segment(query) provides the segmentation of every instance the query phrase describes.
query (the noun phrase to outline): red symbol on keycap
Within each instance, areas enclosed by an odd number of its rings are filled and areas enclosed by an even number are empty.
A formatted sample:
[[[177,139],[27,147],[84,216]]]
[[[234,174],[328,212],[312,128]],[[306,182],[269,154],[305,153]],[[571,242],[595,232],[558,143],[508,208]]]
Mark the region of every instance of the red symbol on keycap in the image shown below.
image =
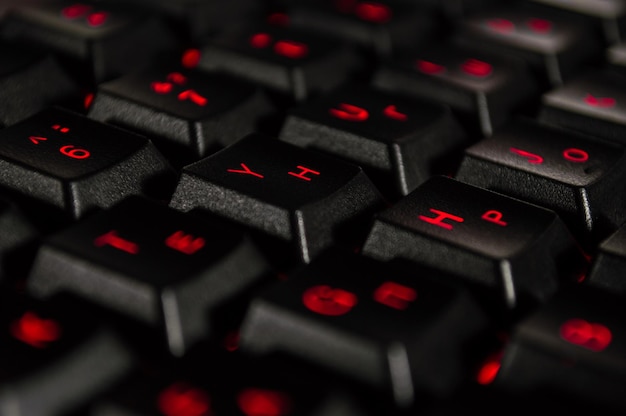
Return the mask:
[[[421,60],[417,60],[416,65],[417,69],[423,73],[430,75],[438,74],[444,71],[446,68],[442,65],[434,63],[429,61]]]
[[[178,85],[184,85],[187,81],[187,77],[186,77],[182,74],[178,72],[173,72],[167,75],[167,80],[174,83]]]
[[[334,316],[344,315],[350,311],[357,303],[357,297],[352,293],[342,289],[335,288],[325,285],[319,285],[310,288],[305,291],[302,298],[304,304],[309,310],[323,315]]]
[[[503,352],[499,352],[488,357],[483,363],[478,372],[476,379],[479,384],[483,385],[487,385],[492,383],[495,379],[501,367],[502,353]]]
[[[398,111],[395,105],[389,105],[383,110],[383,114],[387,117],[396,120],[401,121],[405,121],[408,119],[407,115]]]
[[[269,34],[265,33],[256,33],[250,37],[250,45],[254,47],[255,48],[261,49],[270,46],[271,42],[272,42],[272,38]]]
[[[107,21],[108,17],[108,13],[106,12],[101,11],[90,14],[87,18],[87,22],[92,26],[95,27],[103,25]]]
[[[589,154],[585,151],[581,149],[575,148],[570,148],[563,151],[563,156],[566,160],[577,163],[581,163],[586,162],[589,158]]]
[[[167,94],[173,91],[174,87],[186,84],[188,80],[186,76],[178,72],[173,72],[168,74],[165,81],[155,81],[150,84],[151,89],[158,94]],[[178,93],[177,97],[179,101],[183,101],[188,100],[199,106],[206,106],[208,102],[207,98],[206,98],[193,89],[188,89]]]
[[[387,281],[376,289],[373,296],[376,301],[387,306],[400,310],[405,310],[409,306],[411,302],[415,301],[417,297],[417,292],[412,288],[393,282]]]
[[[293,59],[300,59],[308,55],[308,46],[303,43],[290,40],[280,40],[275,43],[274,48],[275,53]]]
[[[245,164],[240,162],[240,167],[241,165],[242,169],[227,169],[228,172],[235,173],[251,175],[259,178],[263,178],[265,177],[261,174],[253,171]]]
[[[49,140],[45,137],[31,136],[30,135],[29,139],[32,143],[37,145],[41,141],[45,141]]]
[[[89,151],[81,148],[77,148],[73,145],[66,145],[59,149],[60,153],[68,157],[75,159],[88,159],[91,155]]]
[[[526,158],[529,164],[542,164],[544,160],[542,156],[520,149],[511,147],[510,150],[511,152]]]
[[[51,343],[59,339],[61,334],[60,326],[56,321],[49,319],[43,319],[33,312],[27,312],[17,320],[13,322],[10,329],[13,337],[27,344],[36,348],[45,348]]]
[[[195,48],[191,48],[184,51],[181,58],[181,63],[183,67],[191,69],[197,67],[201,59],[201,55],[200,50]]]
[[[570,319],[561,325],[560,332],[560,336],[566,341],[593,351],[598,352],[602,351],[608,347],[612,339],[612,332],[605,326],[598,323],[591,323],[582,319]]]
[[[208,102],[208,100],[204,97],[195,91],[193,90],[186,90],[178,94],[178,98],[180,101],[189,100],[195,104],[199,106],[206,106]]]
[[[536,33],[543,34],[550,32],[552,30],[553,24],[551,21],[545,19],[537,18],[531,18],[525,23],[532,31]]]
[[[480,77],[485,77],[489,76],[492,72],[492,65],[486,62],[476,59],[471,58],[467,60],[461,65],[461,69],[466,73],[473,76]]]
[[[173,84],[168,82],[160,82],[156,81],[151,83],[151,89],[155,92],[159,94],[167,94],[171,92],[173,88]]]
[[[161,392],[158,398],[158,408],[161,413],[166,416],[208,416],[212,415],[209,396],[202,390],[181,381],[170,386]]]
[[[503,215],[500,211],[494,210],[487,210],[481,217],[483,220],[491,222],[501,226],[507,226],[507,222],[503,221],[502,222]]]
[[[97,247],[102,247],[108,245],[115,248],[130,254],[137,254],[139,251],[139,247],[136,243],[126,240],[122,238],[118,235],[116,230],[112,230],[107,233],[102,235],[98,237],[94,240],[94,245]]]
[[[584,100],[586,104],[593,107],[602,108],[613,108],[616,104],[616,100],[611,97],[596,97],[590,94],[587,94]]]
[[[290,411],[291,405],[291,401],[287,395],[281,392],[263,389],[249,388],[240,392],[237,397],[237,402],[240,410],[247,416],[282,416],[287,415]]]
[[[507,19],[497,18],[496,19],[492,19],[487,22],[487,26],[491,29],[501,33],[509,33],[515,30],[515,24],[511,21]]]
[[[345,103],[341,103],[337,106],[340,108],[331,108],[329,111],[330,114],[335,117],[344,120],[358,122],[364,121],[369,118],[369,114],[367,110],[363,108],[350,104]]]
[[[428,217],[423,215],[419,215],[419,219],[426,222],[431,224],[436,225],[445,229],[452,230],[454,225],[443,221],[448,220],[454,221],[460,223],[464,222],[463,218],[446,212],[431,208],[430,209],[431,212],[437,215],[436,217]]]
[[[298,172],[288,172],[289,175],[293,176],[306,181],[311,181],[311,178],[305,175],[311,174],[312,175],[320,175],[320,172],[314,170],[300,165],[296,167],[301,170]]]
[[[51,128],[59,132],[63,133],[67,133],[71,130],[67,127],[63,127],[60,125],[56,124],[56,125],[51,126]]]
[[[392,16],[392,12],[390,8],[386,5],[380,3],[374,2],[362,2],[356,6],[355,13],[357,17],[363,20],[374,23],[380,24],[385,23],[391,20]]]
[[[200,237],[194,237],[179,230],[167,237],[165,241],[165,245],[184,254],[191,255],[195,253],[205,246],[205,240]]]
[[[109,14],[103,11],[98,11],[90,13],[93,7],[88,5],[78,3],[64,8],[61,13],[67,19],[73,20],[79,18],[86,17],[86,21],[90,26],[97,27],[103,25],[107,21]]]

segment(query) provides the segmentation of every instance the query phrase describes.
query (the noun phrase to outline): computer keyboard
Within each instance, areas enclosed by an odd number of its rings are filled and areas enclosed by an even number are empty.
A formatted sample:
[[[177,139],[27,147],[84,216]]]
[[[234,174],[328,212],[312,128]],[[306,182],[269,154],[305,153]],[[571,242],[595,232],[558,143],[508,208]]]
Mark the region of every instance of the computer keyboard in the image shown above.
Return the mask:
[[[98,1],[6,0],[0,8],[0,416],[365,416],[526,415],[532,412],[621,415],[626,411],[626,211],[626,40],[625,0],[332,0],[324,1],[102,0]]]

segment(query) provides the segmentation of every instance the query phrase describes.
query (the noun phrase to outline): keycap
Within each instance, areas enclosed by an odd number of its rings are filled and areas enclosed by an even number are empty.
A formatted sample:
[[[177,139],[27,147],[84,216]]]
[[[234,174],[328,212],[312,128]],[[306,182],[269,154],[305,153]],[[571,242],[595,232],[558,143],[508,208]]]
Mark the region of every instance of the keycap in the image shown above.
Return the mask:
[[[477,47],[502,56],[511,55],[516,56],[528,63],[540,81],[540,86],[553,87],[561,85],[569,78],[576,73],[583,64],[592,64],[603,58],[599,46],[602,42],[585,20],[575,18],[575,16],[563,16],[555,10],[528,6],[523,4],[489,8],[472,14],[462,19],[454,36],[455,42],[461,45]]]
[[[449,44],[439,43],[420,50],[398,56],[384,62],[373,71],[372,86],[395,95],[408,95],[450,105],[472,135],[491,135],[493,130],[508,120],[513,112],[526,112],[525,108],[533,102],[538,87],[527,69],[522,62],[508,60],[499,56],[487,54],[470,49],[456,47]]]
[[[584,282],[585,285],[597,286],[610,292],[622,295],[626,294],[626,284],[622,278],[626,265],[626,228],[623,223],[616,231],[611,234],[599,244],[596,255],[593,260],[593,264]]]
[[[561,287],[571,283],[584,264],[584,258],[569,230],[555,212],[447,177],[434,176],[392,206],[378,214],[363,247],[363,254],[386,262],[397,257],[455,274],[469,282],[492,289],[492,296],[510,308],[520,307],[535,301],[544,301]]]
[[[35,46],[47,50],[53,51],[59,56],[64,58],[67,68],[74,69],[73,73],[88,85],[118,76],[138,66],[144,65],[160,53],[174,47],[176,43],[172,34],[157,20],[148,16],[144,17],[95,2],[52,1],[36,5],[27,4],[22,7],[17,7],[6,16],[0,31],[2,38]]]
[[[134,365],[134,358],[130,349],[110,327],[98,320],[96,316],[86,313],[77,313],[62,299],[55,299],[48,302],[41,302],[26,296],[3,292],[0,326],[2,373],[0,377],[0,414],[15,416],[44,416],[65,414],[84,404],[128,373]]]
[[[470,351],[473,337],[486,330],[487,321],[476,301],[462,288],[453,285],[447,286],[439,275],[416,268],[394,268],[356,254],[327,251],[305,267],[296,272],[285,281],[271,286],[252,301],[241,328],[240,348],[249,354],[261,355],[279,351],[286,351],[323,367],[329,368],[389,393],[399,407],[410,406],[424,391],[444,398],[455,390],[463,376],[460,370],[472,361],[461,353]]]
[[[181,356],[197,341],[208,336],[211,330],[211,311],[228,300],[233,300],[236,296],[262,279],[267,271],[266,261],[245,235],[220,225],[203,222],[195,217],[182,213],[149,199],[132,196],[119,203],[51,236],[44,241],[27,279],[28,291],[41,299],[61,292],[74,293],[92,302],[118,312],[136,321],[163,332],[172,355]]]
[[[3,174],[0,178],[0,185],[19,196],[43,205],[42,216],[75,219],[83,217],[92,211],[110,206],[130,194],[143,194],[168,199],[176,180],[176,173],[148,139],[114,127],[91,120],[79,114],[58,108],[53,108],[41,112],[19,123],[0,131],[0,164]]]
[[[0,196],[0,280],[7,276],[20,276],[27,272],[31,262],[32,254],[40,234],[39,230],[22,209],[7,196]]]
[[[563,86],[544,93],[537,118],[544,123],[585,133],[594,136],[623,144],[626,121],[626,108],[623,103],[626,103],[626,78],[617,72],[608,70],[591,70],[568,82]]]
[[[623,72],[626,65],[626,42],[620,42],[614,44],[606,49],[606,60],[610,67],[618,71],[619,72]]]
[[[497,131],[494,135],[467,148],[463,159],[455,176],[458,180],[505,194],[555,210],[584,248],[591,249],[626,220],[620,207],[626,191],[621,185],[626,177],[625,146],[599,141],[594,138],[564,130],[546,126],[527,119],[513,121]]]
[[[623,300],[619,297],[589,288],[571,288],[557,294],[545,304],[518,325],[504,351],[500,368],[494,381],[494,386],[513,392],[520,398],[527,392],[534,392],[540,384],[542,393],[565,400],[571,395],[594,405],[601,414],[605,408],[608,412],[623,411],[626,405],[623,394],[626,384],[626,363],[624,359],[625,338]]]
[[[99,85],[97,93],[88,113],[89,118],[117,125],[150,137],[175,166],[181,166],[197,160],[225,146],[258,129],[261,121],[273,113],[273,105],[259,88],[252,84],[224,74],[203,72],[176,67],[157,67],[133,73]]]
[[[437,162],[453,154],[469,142],[465,131],[447,106],[424,102],[420,100],[394,96],[362,85],[348,85],[291,109],[278,136],[282,140],[303,147],[324,151],[360,165],[383,193],[391,200],[407,194],[440,168]]]
[[[605,43],[609,45],[619,42],[623,38],[624,23],[626,16],[626,6],[623,1],[619,0],[531,0],[535,2],[584,16],[594,21],[604,35]]]
[[[330,245],[336,244],[353,246],[355,235],[361,236],[363,226],[384,203],[382,196],[360,167],[320,153],[307,150],[271,137],[258,134],[251,134],[206,158],[185,167],[170,202],[171,207],[184,212],[194,209],[205,210],[256,231],[280,244],[279,256],[288,259],[292,258],[306,263]]]
[[[0,126],[10,125],[35,114],[51,105],[61,103],[71,103],[78,95],[78,87],[75,83],[51,55],[38,53],[32,50],[7,43],[0,43]]]
[[[423,8],[419,8],[409,2],[397,1],[319,1],[312,0],[287,3],[289,20],[291,26],[326,35],[330,35],[345,39],[358,45],[365,50],[379,56],[391,55],[398,49],[413,48],[425,42],[428,37],[433,35],[436,27],[436,19],[428,15]]]
[[[261,85],[287,101],[302,101],[318,93],[334,88],[344,81],[359,68],[360,60],[355,51],[347,45],[332,38],[295,29],[266,24],[258,26],[245,26],[227,31],[209,41],[202,49],[202,56],[199,63],[199,69],[226,72]]]

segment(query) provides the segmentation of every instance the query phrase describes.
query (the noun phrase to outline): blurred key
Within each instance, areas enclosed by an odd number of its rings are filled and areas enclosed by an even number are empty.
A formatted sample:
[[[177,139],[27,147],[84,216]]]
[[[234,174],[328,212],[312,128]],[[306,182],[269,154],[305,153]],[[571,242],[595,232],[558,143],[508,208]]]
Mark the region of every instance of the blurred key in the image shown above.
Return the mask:
[[[449,397],[463,379],[463,368],[472,364],[471,352],[474,338],[486,330],[487,321],[476,301],[462,288],[446,284],[439,274],[413,267],[397,268],[356,255],[329,251],[290,277],[288,281],[275,284],[253,300],[242,325],[241,336],[241,351],[257,355],[280,351],[286,351],[389,393],[400,407],[410,406],[424,391],[439,397]]]
[[[0,167],[4,173],[0,177],[0,185],[19,196],[33,202],[42,204],[40,217],[47,218],[56,216],[77,219],[95,210],[109,206],[130,194],[146,194],[168,199],[176,178],[175,172],[148,139],[117,128],[94,121],[78,114],[60,109],[51,109],[39,113],[19,123],[0,131]]]
[[[535,82],[522,62],[505,60],[496,55],[483,53],[472,49],[460,48],[445,43],[395,57],[385,62],[374,71],[372,83],[374,87],[394,94],[409,95],[449,105],[461,119],[468,130],[473,134],[490,135],[494,129],[508,120],[512,112],[521,111],[534,101],[538,90]]]
[[[626,272],[626,226],[622,223],[619,228],[600,243],[590,271],[584,283],[587,285],[597,286],[611,292],[622,296],[626,295],[626,282],[623,277]]]
[[[292,109],[286,119],[279,136],[281,140],[307,148],[322,150],[362,166],[378,187],[390,199],[395,199],[410,192],[438,169],[437,162],[459,150],[468,141],[466,134],[448,107],[441,105],[384,93],[367,86],[350,85],[329,93]]]
[[[273,105],[259,88],[247,82],[224,74],[208,73],[176,67],[154,68],[134,73],[99,85],[97,93],[88,113],[90,118],[124,127],[152,138],[155,143],[175,166],[191,163],[225,146],[258,129],[261,120],[272,113]]]
[[[593,250],[597,243],[616,230],[619,225],[626,220],[626,216],[621,208],[626,196],[626,188],[622,185],[626,179],[626,148],[620,145],[599,141],[594,138],[550,127],[529,120],[517,120],[500,129],[490,138],[481,141],[466,149],[464,158],[455,176],[458,180],[495,191],[555,210],[587,250]]]
[[[363,234],[363,227],[384,203],[379,192],[360,167],[320,153],[303,149],[276,139],[258,134],[252,134],[216,153],[184,168],[170,206],[185,212],[194,209],[206,210],[241,224],[287,245],[278,252],[285,259],[297,259],[306,263],[330,245],[337,244],[355,244]]]
[[[43,243],[28,277],[28,290],[39,297],[48,297],[58,292],[71,292],[162,332],[173,355],[181,356],[198,340],[209,336],[212,328],[211,311],[259,282],[266,270],[266,262],[245,236],[223,226],[207,224],[200,220],[144,198],[132,197],[114,206],[49,237]]]
[[[584,264],[584,258],[571,234],[559,217],[552,211],[446,177],[432,177],[403,199],[377,216],[363,247],[363,254],[382,260],[402,258],[462,276],[468,281],[491,289],[495,298],[512,308],[531,300],[545,300],[558,290],[560,286],[574,282]]]
[[[52,1],[36,5],[26,5],[16,8],[5,17],[0,34],[5,39],[24,43],[55,52],[65,60],[66,66],[85,83],[100,82],[146,64],[159,53],[174,47],[175,41],[171,33],[158,21],[152,18],[141,16],[95,2]]]
[[[13,277],[25,274],[29,268],[32,260],[32,254],[40,236],[40,232],[19,207],[10,198],[6,197],[0,196],[0,280],[2,280],[8,275]]]

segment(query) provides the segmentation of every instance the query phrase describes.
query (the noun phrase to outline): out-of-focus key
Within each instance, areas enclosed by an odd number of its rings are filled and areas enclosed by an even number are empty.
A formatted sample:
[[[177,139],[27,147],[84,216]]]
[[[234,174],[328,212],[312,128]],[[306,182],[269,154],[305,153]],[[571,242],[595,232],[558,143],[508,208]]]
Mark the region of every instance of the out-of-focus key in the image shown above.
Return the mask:
[[[212,330],[211,313],[213,309],[234,298],[243,291],[259,281],[267,270],[265,260],[244,234],[221,226],[205,223],[196,217],[181,213],[162,204],[134,196],[116,205],[47,238],[40,249],[27,279],[27,290],[38,297],[48,297],[59,292],[71,292],[164,333],[170,352],[180,357],[198,340],[209,336]]]
[[[444,278],[431,271],[409,267],[403,268],[385,264],[354,254],[328,251],[291,277],[288,281],[279,283],[265,291],[252,301],[241,329],[241,351],[253,354],[267,354],[276,350],[288,352],[389,393],[400,407],[410,406],[421,394],[426,393],[449,398],[466,376],[464,370],[472,365],[471,351],[476,336],[487,330],[487,320],[477,302],[462,288],[444,283]]]
[[[545,300],[561,286],[573,282],[584,264],[584,258],[571,234],[557,214],[550,210],[445,177],[433,177],[394,205],[378,215],[363,247],[363,254],[382,260],[402,258],[457,274],[468,281],[493,289],[494,297],[510,307],[516,307],[529,299]]]
[[[310,150],[303,149],[291,144],[258,134],[252,134],[206,158],[185,167],[169,205],[181,211],[202,209],[239,223],[266,236],[286,244],[279,252],[281,258],[308,262],[327,247],[336,243],[354,245],[364,234],[363,227],[375,212],[383,207],[384,203],[380,193],[359,166]]]
[[[623,223],[617,230],[600,243],[590,271],[584,283],[593,286],[597,286],[603,288],[608,291],[622,296],[626,295],[626,281],[623,277],[626,272],[626,227]]]
[[[322,150],[362,166],[378,187],[390,200],[408,193],[439,169],[436,162],[454,153],[467,143],[466,134],[447,106],[389,94],[364,86],[351,85],[332,92],[292,109],[287,117],[280,133],[280,139],[306,148]]]
[[[38,242],[39,232],[36,227],[28,218],[21,209],[8,198],[0,196],[0,280],[8,275],[13,277],[24,275],[30,267],[32,259],[32,252]]]
[[[616,230],[619,225],[626,220],[626,215],[621,208],[626,196],[626,187],[622,185],[626,179],[626,147],[560,129],[552,128],[529,120],[518,120],[507,125],[499,130],[490,138],[481,141],[466,149],[464,158],[455,176],[458,180],[495,191],[555,210],[587,251],[594,250],[597,243]]]

